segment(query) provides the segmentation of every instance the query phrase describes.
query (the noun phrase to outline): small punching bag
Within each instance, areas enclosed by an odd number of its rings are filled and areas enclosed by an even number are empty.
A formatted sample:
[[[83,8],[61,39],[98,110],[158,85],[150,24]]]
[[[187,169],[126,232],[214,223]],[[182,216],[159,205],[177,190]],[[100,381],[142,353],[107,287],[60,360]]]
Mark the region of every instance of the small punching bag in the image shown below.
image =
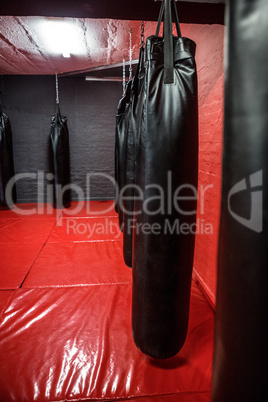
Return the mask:
[[[7,186],[9,182],[15,175],[14,167],[13,154],[12,134],[11,125],[8,117],[3,113],[1,105],[0,106],[0,208],[7,208],[12,206],[16,201],[16,189],[15,182],[11,189],[11,193],[6,195]]]
[[[268,315],[267,311],[268,301],[268,70],[268,20],[267,16],[268,6],[267,0],[234,0],[227,2],[227,25],[225,91],[225,118],[223,164],[222,198],[218,260],[218,278],[216,310],[213,379],[212,402],[262,402],[267,400],[268,354]]]
[[[68,187],[64,191],[64,187],[70,185],[70,166],[69,143],[69,136],[67,124],[67,119],[65,116],[61,116],[58,95],[57,76],[56,78],[57,100],[56,112],[52,118],[50,134],[50,155],[53,178],[53,208],[67,208],[70,206],[71,198],[71,193]]]
[[[136,183],[142,193],[135,197],[134,207],[135,227],[133,234],[133,280],[132,325],[134,341],[138,348],[144,353],[155,358],[168,358],[178,353],[184,344],[187,332],[191,283],[195,238],[194,228],[196,220],[198,161],[198,108],[196,67],[194,58],[196,45],[192,40],[181,36],[175,0],[164,0],[164,33],[162,38],[158,36],[161,18],[156,34],[147,38],[145,49],[145,67],[144,96],[139,97],[143,104],[141,110],[141,120],[137,136]],[[172,36],[171,2],[175,17],[178,36]]]

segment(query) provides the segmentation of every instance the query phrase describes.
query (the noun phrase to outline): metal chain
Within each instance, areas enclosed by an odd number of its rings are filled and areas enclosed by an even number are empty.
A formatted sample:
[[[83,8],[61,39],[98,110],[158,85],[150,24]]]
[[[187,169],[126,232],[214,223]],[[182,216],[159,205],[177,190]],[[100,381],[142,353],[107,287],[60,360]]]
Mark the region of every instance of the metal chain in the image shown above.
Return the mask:
[[[125,95],[126,89],[126,67],[125,56],[123,56],[123,95]]]
[[[129,30],[130,36],[130,41],[129,56],[129,80],[133,79],[132,78],[132,70],[133,72],[132,65],[132,29]]]
[[[140,36],[141,40],[141,47],[144,47],[145,42],[144,31],[144,21],[141,21],[141,38]]]
[[[56,73],[56,104],[59,104],[59,95],[58,80],[58,76]]]

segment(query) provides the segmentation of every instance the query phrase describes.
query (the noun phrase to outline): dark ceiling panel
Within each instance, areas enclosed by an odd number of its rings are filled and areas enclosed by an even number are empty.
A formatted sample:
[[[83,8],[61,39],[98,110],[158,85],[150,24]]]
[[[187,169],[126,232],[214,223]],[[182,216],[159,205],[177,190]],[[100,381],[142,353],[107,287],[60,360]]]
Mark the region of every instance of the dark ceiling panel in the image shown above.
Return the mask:
[[[157,19],[160,5],[160,3],[153,0],[67,0],[63,1],[55,0],[21,0],[5,1],[1,0],[0,9],[0,15],[23,16],[42,16],[65,17],[88,18],[103,18],[133,20],[142,20],[153,21]],[[185,0],[178,2],[178,8],[181,22],[188,23],[212,24],[215,23],[224,24],[224,0]]]

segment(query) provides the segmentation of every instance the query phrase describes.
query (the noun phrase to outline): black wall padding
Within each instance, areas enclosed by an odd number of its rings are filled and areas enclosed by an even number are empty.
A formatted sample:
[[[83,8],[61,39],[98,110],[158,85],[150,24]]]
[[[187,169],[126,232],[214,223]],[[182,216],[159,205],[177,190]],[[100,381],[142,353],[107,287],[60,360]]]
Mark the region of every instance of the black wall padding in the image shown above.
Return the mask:
[[[114,173],[114,118],[117,105],[122,92],[122,84],[118,82],[85,82],[84,76],[72,77],[61,77],[60,89],[61,99],[61,109],[68,118],[68,124],[70,148],[71,182],[82,189],[85,199],[114,199],[114,191],[113,179]],[[55,105],[48,100],[55,98],[55,76],[23,76],[3,76],[4,92],[2,98],[3,109],[12,122],[13,148],[16,174],[44,172],[44,188],[39,187],[36,179],[20,179],[17,183],[17,202],[22,203],[51,203],[50,187],[52,183],[46,178],[50,170],[48,153],[48,137],[51,117],[55,111]],[[82,198],[76,191],[72,190],[72,200],[77,200]],[[87,174],[91,175],[90,186],[87,186]],[[102,175],[104,174],[111,176],[110,180]],[[89,187],[90,193],[86,192]]]
[[[189,305],[195,238],[194,230],[179,234],[178,228],[182,225],[189,227],[196,222],[196,198],[193,193],[197,186],[198,164],[198,108],[196,64],[194,60],[196,44],[188,38],[174,37],[171,43],[171,49],[164,54],[164,38],[157,36],[151,36],[146,40],[145,53],[145,80],[141,122],[137,138],[136,183],[143,191],[143,199],[135,199],[134,211],[136,226],[133,236],[133,283],[132,324],[134,341],[143,353],[156,358],[168,358],[178,353],[185,341],[188,325]],[[192,201],[178,202],[179,209],[171,199],[179,187],[184,185],[192,186],[180,190],[179,195],[191,197]],[[169,0],[165,1],[165,25],[168,30],[168,35],[172,35]],[[161,194],[157,185],[164,191],[162,207],[159,198]],[[170,68],[170,58],[174,58],[174,69]]]
[[[12,197],[12,201],[6,198],[6,192],[7,186],[9,182],[15,175],[14,168],[13,153],[12,134],[11,125],[8,116],[3,113],[0,104],[0,207],[4,208],[10,206],[16,202],[16,186],[14,183],[10,196]]]
[[[53,176],[53,206],[56,208],[66,208],[70,206],[71,199],[70,198],[70,187],[64,191],[64,187],[70,185],[70,164],[69,141],[69,136],[67,124],[67,119],[65,116],[61,116],[59,107],[57,104],[57,110],[52,118],[50,136],[50,143],[51,163]]]
[[[261,402],[267,399],[268,358],[268,315],[267,311],[268,301],[268,76],[267,72],[268,60],[268,49],[267,45],[268,33],[267,0],[234,0],[227,3],[227,33],[226,64],[224,147],[222,197],[218,263],[218,272],[213,381],[212,402]]]

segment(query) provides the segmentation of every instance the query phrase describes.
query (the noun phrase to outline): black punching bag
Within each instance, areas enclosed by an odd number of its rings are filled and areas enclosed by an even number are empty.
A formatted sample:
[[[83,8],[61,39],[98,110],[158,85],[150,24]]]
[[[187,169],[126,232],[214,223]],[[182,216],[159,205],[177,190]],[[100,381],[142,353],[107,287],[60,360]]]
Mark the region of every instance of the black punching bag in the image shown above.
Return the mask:
[[[122,126],[124,130],[124,126],[125,122],[124,118],[126,109],[129,102],[130,96],[130,85],[128,85],[125,92],[119,102],[117,108],[116,115],[115,138],[115,155],[114,153],[115,161],[115,181],[116,185],[115,192],[115,211],[119,214],[119,196],[120,168],[121,156],[123,140],[122,142],[120,138],[125,136],[122,133]]]
[[[225,114],[222,197],[218,260],[218,281],[216,311],[214,358],[212,401],[217,402],[262,402],[267,400],[268,359],[268,177],[268,17],[268,0],[234,0],[227,3],[227,32],[226,55]]]
[[[117,184],[117,193],[115,199],[115,208],[119,215],[119,223],[121,231],[123,231],[123,203],[120,199],[120,193],[124,186],[125,171],[126,151],[126,141],[128,129],[129,121],[129,107],[131,91],[132,81],[129,81],[127,85],[125,93],[120,100],[117,108],[116,117],[115,147],[115,180]]]
[[[123,254],[125,263],[128,267],[132,267],[132,245],[133,223],[133,219],[134,199],[135,193],[133,185],[135,185],[135,170],[136,154],[137,150],[136,145],[138,128],[141,121],[141,110],[143,103],[143,99],[144,93],[143,89],[144,81],[144,49],[142,45],[140,49],[139,61],[136,73],[133,79],[131,89],[129,109],[129,122],[126,136],[125,153],[124,183],[125,187],[123,194],[123,225],[124,229],[123,236]]]
[[[11,125],[9,119],[2,111],[1,104],[0,106],[0,208],[4,208],[11,207],[16,201],[16,191],[15,182],[10,188],[10,193],[6,195],[7,186],[10,180],[15,176],[14,167],[13,155],[12,134]]]
[[[53,208],[67,208],[70,206],[71,198],[70,188],[66,187],[64,191],[64,187],[70,185],[70,167],[69,144],[69,136],[67,124],[67,118],[61,115],[58,103],[56,111],[52,118],[50,134],[50,155],[53,178]]]
[[[195,240],[198,164],[198,108],[196,67],[194,58],[196,45],[191,39],[181,37],[174,0],[172,4],[176,19],[178,36],[172,37],[171,0],[164,0],[164,37],[154,36],[147,38],[145,49],[145,71],[144,96],[141,122],[138,134],[138,147],[136,163],[136,182],[143,194],[135,194],[134,214],[136,220],[133,235],[133,282],[132,325],[135,344],[143,353],[156,358],[167,358],[177,354],[184,344],[187,332],[188,324],[190,292]]]

